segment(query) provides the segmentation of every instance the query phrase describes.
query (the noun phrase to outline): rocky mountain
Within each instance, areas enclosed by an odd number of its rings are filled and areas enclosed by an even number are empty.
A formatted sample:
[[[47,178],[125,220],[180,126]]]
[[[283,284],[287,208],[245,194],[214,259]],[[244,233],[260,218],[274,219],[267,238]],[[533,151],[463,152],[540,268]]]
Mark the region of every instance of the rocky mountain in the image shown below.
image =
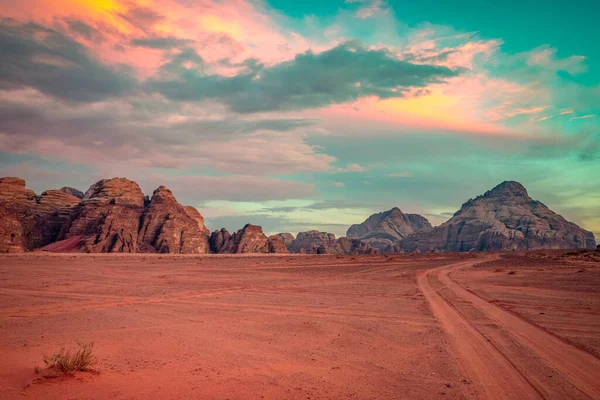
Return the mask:
[[[74,237],[80,237],[79,251],[87,252],[120,252],[133,253],[138,252],[138,233],[140,229],[140,221],[144,212],[145,198],[138,184],[125,178],[102,179],[90,187],[77,207],[65,229],[61,239],[70,239]]]
[[[48,190],[38,196],[31,190],[26,188],[26,184],[24,180],[17,178],[0,178],[0,252],[18,252],[29,251],[49,244],[57,240],[62,228],[68,220],[71,213],[80,200],[75,197],[58,190]]]
[[[49,251],[118,252],[208,253],[208,230],[200,213],[194,208],[180,205],[169,190],[162,186],[155,191],[151,200],[144,196],[138,184],[125,178],[104,179],[92,185],[85,194],[66,187],[59,190],[48,190],[38,196],[32,191],[26,188],[24,180],[17,178],[0,178],[0,252],[21,252],[41,249]],[[81,195],[81,199],[71,194]]]
[[[431,230],[410,235],[395,245],[406,252],[421,251],[493,251],[570,248],[595,248],[594,235],[560,216],[538,201],[532,199],[520,183],[507,180],[484,194],[463,204],[450,220]]]
[[[334,234],[325,232],[320,232],[315,230],[304,232],[299,232],[294,240],[288,245],[288,249],[291,253],[312,254],[334,254],[339,255],[362,254],[373,254],[377,252],[371,245],[358,239],[353,239],[346,237],[336,238]]]
[[[380,250],[383,250],[409,235],[418,232],[425,232],[431,230],[432,226],[426,218],[418,214],[404,214],[399,208],[395,207],[390,210],[372,215],[362,223],[353,225],[349,228],[346,234],[348,238],[359,239]]]
[[[138,245],[141,251],[164,253],[186,254],[207,253],[209,249],[208,242],[209,231],[204,225],[204,220],[198,211],[192,207],[184,207],[177,202],[171,191],[163,186],[155,190],[149,203],[144,209],[139,226]]]

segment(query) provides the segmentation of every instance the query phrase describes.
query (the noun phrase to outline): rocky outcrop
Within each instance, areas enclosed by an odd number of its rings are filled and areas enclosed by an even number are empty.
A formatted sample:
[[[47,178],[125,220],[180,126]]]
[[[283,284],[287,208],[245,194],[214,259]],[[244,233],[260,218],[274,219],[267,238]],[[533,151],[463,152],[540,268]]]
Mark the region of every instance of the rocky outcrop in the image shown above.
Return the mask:
[[[278,236],[279,236],[288,250],[289,250],[292,243],[295,239],[293,235],[290,233],[279,233],[275,235]]]
[[[271,249],[268,238],[263,232],[261,227],[256,225],[248,224],[231,236],[225,228],[212,232],[210,239],[210,248],[213,253],[224,254],[253,253],[269,253]]]
[[[35,199],[36,195],[34,191],[26,188],[26,184],[25,180],[19,178],[13,177],[4,177],[0,179],[0,202],[13,201],[22,201]]]
[[[346,237],[340,237],[337,241],[335,247],[335,254],[342,255],[369,254],[377,254],[378,250],[369,244],[359,239],[353,239]]]
[[[149,203],[145,208],[141,218],[138,237],[138,251],[149,252],[184,254],[200,254],[209,252],[208,237],[208,231],[204,225],[204,221],[199,212],[192,207],[184,207],[177,202],[171,191],[164,186],[160,186],[154,193]]]
[[[413,233],[430,231],[433,228],[427,219],[418,214],[404,214],[400,209],[395,207],[390,210],[372,215],[362,223],[353,225],[347,230],[347,237],[361,240],[380,250],[383,250]]]
[[[320,232],[315,230],[304,232],[299,232],[294,240],[289,247],[290,252],[294,253],[311,254],[333,254],[333,249],[337,241],[334,234],[325,232]]]
[[[215,230],[210,236],[209,241],[209,248],[211,253],[219,254],[226,253],[232,253],[231,234],[224,227],[219,230]]]
[[[595,248],[595,240],[593,234],[568,221],[552,211],[542,203],[531,198],[524,187],[519,182],[509,181],[501,184],[482,195],[463,204],[450,220],[428,232],[414,234],[407,237],[399,243],[403,251],[489,251],[574,248]]]
[[[305,254],[333,254],[338,255],[361,254],[373,254],[377,252],[372,246],[358,239],[353,239],[345,237],[336,239],[335,234],[313,230],[306,232],[299,232],[296,238],[288,247],[291,252]]]
[[[289,252],[283,238],[278,234],[279,235],[273,235],[267,238],[268,244],[268,252],[270,253],[274,253],[285,254]]]
[[[26,188],[26,184],[24,180],[17,178],[0,178],[0,252],[20,252],[29,251],[44,246],[57,240],[62,228],[69,219],[71,213],[80,200],[75,197],[57,190],[44,191],[39,197],[31,190]]]
[[[95,253],[100,252],[120,252],[133,253],[138,251],[138,233],[140,225],[140,220],[144,212],[144,196],[138,184],[125,178],[115,178],[111,179],[104,179],[92,185],[85,194],[83,199],[72,215],[70,221],[60,239],[68,239],[75,236],[82,237],[80,251]]]
[[[85,194],[82,192],[78,190],[71,187],[63,187],[59,190],[63,192],[71,195],[78,198],[79,199],[83,199],[83,198]]]

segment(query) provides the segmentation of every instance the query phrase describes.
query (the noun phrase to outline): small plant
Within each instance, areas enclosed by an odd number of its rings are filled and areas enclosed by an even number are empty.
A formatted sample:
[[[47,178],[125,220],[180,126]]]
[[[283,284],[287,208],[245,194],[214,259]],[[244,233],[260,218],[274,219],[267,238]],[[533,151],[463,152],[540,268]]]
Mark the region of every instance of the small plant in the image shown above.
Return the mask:
[[[88,371],[95,362],[95,358],[92,356],[93,342],[89,343],[84,343],[78,342],[78,349],[75,351],[62,349],[57,353],[49,357],[45,355],[44,360],[46,367],[55,369],[63,373],[71,374],[77,371]]]

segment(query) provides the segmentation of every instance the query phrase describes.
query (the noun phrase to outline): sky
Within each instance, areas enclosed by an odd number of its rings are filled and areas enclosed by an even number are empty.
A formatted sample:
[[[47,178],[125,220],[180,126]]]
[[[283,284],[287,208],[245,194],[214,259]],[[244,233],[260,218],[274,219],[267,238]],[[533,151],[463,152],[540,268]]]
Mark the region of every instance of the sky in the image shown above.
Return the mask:
[[[69,185],[84,191],[96,180],[118,176],[136,180],[148,195],[161,184],[170,188],[181,203],[199,208],[211,230],[224,227],[233,232],[249,222],[263,226],[267,233],[319,230],[343,235],[350,224],[361,222],[371,214],[397,207],[406,212],[424,214],[435,226],[449,219],[462,203],[506,180],[520,181],[531,196],[600,237],[600,49],[598,45],[600,4],[596,1],[386,0],[293,1],[281,0],[0,0],[0,176],[21,176],[35,192]]]

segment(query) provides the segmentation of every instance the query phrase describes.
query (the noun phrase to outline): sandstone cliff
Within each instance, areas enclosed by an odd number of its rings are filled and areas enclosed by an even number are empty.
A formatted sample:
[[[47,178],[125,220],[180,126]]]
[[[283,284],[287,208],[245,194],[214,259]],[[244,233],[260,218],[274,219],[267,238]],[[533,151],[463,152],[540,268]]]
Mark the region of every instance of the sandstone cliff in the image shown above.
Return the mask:
[[[145,208],[141,218],[138,237],[138,251],[184,254],[197,254],[209,252],[208,241],[208,231],[205,227],[203,219],[199,212],[192,207],[184,207],[177,202],[171,191],[164,186],[160,186],[154,193],[149,203]]]
[[[114,178],[112,179],[104,179],[92,185],[85,194],[81,202],[71,216],[70,223],[66,226],[61,239],[69,239],[75,237],[81,237],[80,250],[86,252],[122,252],[133,253],[138,251],[138,234],[140,223],[144,210],[144,196],[138,184],[125,178]]]
[[[210,248],[212,252],[221,254],[254,253],[269,253],[271,249],[269,240],[263,232],[261,227],[251,224],[247,224],[231,236],[225,228],[212,232],[210,239]]]
[[[79,202],[77,198],[61,191],[53,190],[45,191],[39,197],[31,190],[26,188],[26,184],[24,180],[17,178],[0,178],[0,252],[20,252],[29,251],[44,246],[57,240],[62,228],[68,220],[72,211]]]

